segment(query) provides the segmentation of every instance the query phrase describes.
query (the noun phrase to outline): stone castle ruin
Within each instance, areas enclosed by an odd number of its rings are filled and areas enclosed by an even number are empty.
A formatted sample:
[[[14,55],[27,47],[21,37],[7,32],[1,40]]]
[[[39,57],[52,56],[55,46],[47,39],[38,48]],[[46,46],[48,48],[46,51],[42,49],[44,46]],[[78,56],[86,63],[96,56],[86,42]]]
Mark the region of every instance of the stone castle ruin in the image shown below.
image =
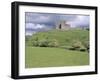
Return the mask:
[[[59,21],[56,25],[56,29],[65,30],[69,30],[71,26],[70,27],[70,23],[69,25],[66,21],[62,20],[64,21]]]

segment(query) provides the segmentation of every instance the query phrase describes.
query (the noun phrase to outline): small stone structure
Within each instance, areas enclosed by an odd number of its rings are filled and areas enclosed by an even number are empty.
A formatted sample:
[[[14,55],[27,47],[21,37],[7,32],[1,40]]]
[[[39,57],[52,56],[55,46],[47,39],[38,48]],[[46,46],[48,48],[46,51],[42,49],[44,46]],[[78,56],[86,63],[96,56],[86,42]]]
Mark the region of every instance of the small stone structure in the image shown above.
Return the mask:
[[[59,22],[56,24],[56,29],[65,30],[69,30],[70,28],[70,24],[69,24],[65,21],[64,20]]]

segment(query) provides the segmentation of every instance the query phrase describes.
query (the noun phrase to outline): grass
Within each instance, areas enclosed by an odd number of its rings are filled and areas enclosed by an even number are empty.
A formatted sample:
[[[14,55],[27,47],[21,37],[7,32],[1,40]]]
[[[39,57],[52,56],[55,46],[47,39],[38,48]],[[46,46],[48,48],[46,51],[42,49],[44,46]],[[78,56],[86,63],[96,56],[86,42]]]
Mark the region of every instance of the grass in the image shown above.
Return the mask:
[[[60,46],[69,46],[74,42],[72,41],[78,40],[76,41],[84,42],[89,40],[89,31],[80,29],[81,30],[70,30],[66,31],[62,30],[53,30],[45,32],[39,32],[35,34],[31,37],[30,36],[30,40],[25,43],[29,45],[32,44],[33,39],[36,37],[38,38],[38,40],[46,39],[48,36],[48,39],[56,39],[58,42]]]
[[[62,30],[54,30],[42,32],[39,32],[29,37],[26,37],[26,45],[25,52],[26,50],[25,57],[25,67],[28,68],[44,67],[51,67],[66,66],[76,66],[89,65],[89,53],[87,51],[81,52],[83,51],[77,51],[76,49],[76,51],[64,49],[61,47],[68,47],[72,46],[73,42],[73,41],[77,40],[77,41],[82,43],[82,45],[84,41],[85,42],[89,41],[89,31],[80,29],[76,30],[70,30],[66,31]],[[57,40],[57,41],[59,44],[59,48],[53,47],[52,48],[48,47],[33,47],[33,42],[34,38],[38,38],[38,41],[40,41],[44,39],[48,39],[49,40],[53,39]]]
[[[65,66],[76,66],[85,65],[89,65],[89,56],[88,52],[84,52],[76,51],[69,50],[58,48],[43,47],[30,47],[26,46],[25,61],[25,67],[28,68],[44,67],[50,67]]]

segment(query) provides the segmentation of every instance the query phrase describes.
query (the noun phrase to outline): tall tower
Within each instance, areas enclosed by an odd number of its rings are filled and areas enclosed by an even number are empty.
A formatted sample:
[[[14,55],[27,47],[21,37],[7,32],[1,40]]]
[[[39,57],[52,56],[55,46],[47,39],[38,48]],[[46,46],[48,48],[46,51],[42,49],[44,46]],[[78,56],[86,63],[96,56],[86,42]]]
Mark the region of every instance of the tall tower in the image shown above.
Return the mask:
[[[67,22],[63,20],[58,22],[57,21],[56,29],[65,30],[66,30],[70,29],[70,25],[66,23]]]

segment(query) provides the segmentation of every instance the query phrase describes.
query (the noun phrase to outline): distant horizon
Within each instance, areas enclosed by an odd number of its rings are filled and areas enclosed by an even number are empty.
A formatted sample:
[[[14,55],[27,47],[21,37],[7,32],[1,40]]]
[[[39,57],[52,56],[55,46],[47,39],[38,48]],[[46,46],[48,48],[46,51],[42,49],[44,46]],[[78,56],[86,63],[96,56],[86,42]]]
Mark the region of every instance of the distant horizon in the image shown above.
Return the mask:
[[[34,33],[41,31],[45,31],[53,29],[57,28],[56,27],[57,22],[64,20],[65,21],[69,24],[70,24],[72,28],[82,27],[80,28],[84,27],[88,27],[89,29],[90,16],[88,15],[77,15],[73,14],[75,15],[69,14],[61,14],[47,13],[39,13],[29,12],[25,12],[25,31],[26,31],[25,35],[32,35]]]

